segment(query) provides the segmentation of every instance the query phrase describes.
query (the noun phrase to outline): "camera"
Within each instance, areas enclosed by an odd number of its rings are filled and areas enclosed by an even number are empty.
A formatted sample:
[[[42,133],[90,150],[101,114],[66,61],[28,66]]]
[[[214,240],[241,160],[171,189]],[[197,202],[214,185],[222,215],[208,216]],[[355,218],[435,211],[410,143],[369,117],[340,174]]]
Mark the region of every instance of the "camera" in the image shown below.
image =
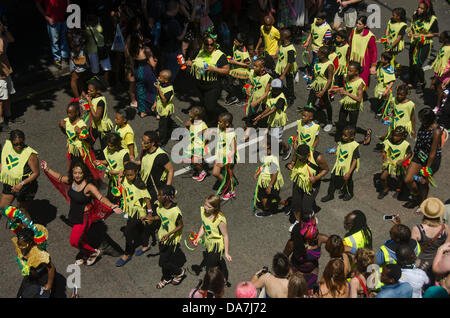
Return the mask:
[[[262,270],[257,276],[258,278],[262,276],[264,274],[268,273],[269,271],[268,267],[266,266],[265,265],[262,269]]]

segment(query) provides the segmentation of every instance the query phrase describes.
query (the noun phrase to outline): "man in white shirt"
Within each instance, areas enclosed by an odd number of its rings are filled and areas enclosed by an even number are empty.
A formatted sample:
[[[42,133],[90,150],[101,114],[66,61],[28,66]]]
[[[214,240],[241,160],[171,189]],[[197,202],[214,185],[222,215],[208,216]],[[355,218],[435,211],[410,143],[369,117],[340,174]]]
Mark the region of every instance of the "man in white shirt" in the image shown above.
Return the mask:
[[[402,273],[401,277],[399,281],[409,283],[413,289],[413,294],[412,298],[422,298],[422,289],[424,285],[429,284],[429,278],[425,271],[421,269],[415,267],[416,256],[413,249],[407,244],[403,244],[398,247],[396,251],[397,261],[401,268]]]

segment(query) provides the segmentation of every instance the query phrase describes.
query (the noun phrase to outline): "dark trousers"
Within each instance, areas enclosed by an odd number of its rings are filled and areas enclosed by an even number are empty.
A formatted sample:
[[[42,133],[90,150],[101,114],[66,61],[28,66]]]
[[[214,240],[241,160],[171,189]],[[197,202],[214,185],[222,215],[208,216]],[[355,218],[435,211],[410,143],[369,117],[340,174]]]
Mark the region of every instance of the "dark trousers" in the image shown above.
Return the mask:
[[[228,280],[229,274],[224,257],[223,258],[224,255],[221,256],[220,253],[216,252],[206,252],[205,258],[204,262],[205,262],[206,271],[207,271],[211,268],[218,266],[223,274],[227,282]]]
[[[320,187],[320,183],[313,187],[310,194],[305,192],[295,183],[293,183],[292,194],[292,210],[296,213],[300,212],[301,218],[307,221],[311,216],[314,210],[315,202]]]
[[[158,130],[162,146],[166,145],[170,139],[171,135],[172,129],[173,128],[175,123],[171,117],[172,116],[161,116],[159,120],[158,126]]]
[[[205,109],[206,113],[206,120],[208,127],[212,127],[217,126],[218,118],[219,107],[217,102],[220,97],[222,88],[216,85],[212,85],[207,83],[205,86],[201,84],[197,85],[199,91],[200,103]]]
[[[244,94],[242,89],[246,82],[246,80],[240,79],[235,78],[231,76],[227,76],[223,81],[224,85],[224,89],[228,94],[226,98],[227,101],[231,100],[233,97],[237,97],[240,101],[242,101],[246,99],[246,95]]]
[[[182,266],[186,263],[186,258],[184,254],[181,249],[179,244],[176,246],[170,245],[166,245],[159,243],[160,254],[159,265],[162,270],[162,279],[169,281],[172,277],[180,274],[182,270]]]
[[[295,98],[294,87],[294,81],[295,73],[293,74],[287,74],[286,77],[286,97],[288,101],[293,101],[296,97]]]
[[[336,124],[336,131],[335,140],[336,142],[341,141],[342,133],[343,130],[346,126],[350,126],[355,127],[357,133],[366,134],[366,130],[357,127],[357,123],[359,115],[359,110],[345,110],[342,106],[339,113],[339,118],[337,123]],[[347,120],[348,117],[348,122]]]
[[[353,173],[350,177],[349,180],[345,181],[343,176],[335,175],[333,172],[331,175],[330,185],[329,183],[328,194],[333,197],[336,190],[336,189],[340,189],[342,192],[342,194],[348,194],[352,196],[353,196],[354,192],[354,184],[352,179]]]
[[[431,48],[431,44],[425,45],[419,44],[415,46],[411,45],[409,52],[409,83],[414,85],[418,82],[421,83],[425,83],[424,72],[422,68],[425,62],[429,55]],[[416,62],[416,64],[413,63]]]
[[[332,123],[332,108],[330,99],[328,93],[325,93],[320,100],[322,102],[319,106],[324,109],[326,110],[326,123]],[[316,95],[317,91],[311,89],[310,92],[308,99],[307,104],[311,104],[314,106],[318,98]]]
[[[128,218],[124,233],[126,239],[125,248],[125,255],[133,255],[136,247],[140,245],[145,246],[149,246],[149,240],[150,234],[149,229],[149,225],[143,223],[137,216]]]

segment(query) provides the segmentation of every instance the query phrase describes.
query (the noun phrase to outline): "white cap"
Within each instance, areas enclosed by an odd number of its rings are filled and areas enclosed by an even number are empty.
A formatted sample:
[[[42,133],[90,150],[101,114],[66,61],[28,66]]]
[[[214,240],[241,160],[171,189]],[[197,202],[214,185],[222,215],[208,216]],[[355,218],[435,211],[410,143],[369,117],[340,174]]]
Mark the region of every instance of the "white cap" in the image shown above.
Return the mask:
[[[283,86],[283,84],[281,80],[279,79],[274,79],[273,81],[272,79],[271,86],[273,88],[282,88]]]

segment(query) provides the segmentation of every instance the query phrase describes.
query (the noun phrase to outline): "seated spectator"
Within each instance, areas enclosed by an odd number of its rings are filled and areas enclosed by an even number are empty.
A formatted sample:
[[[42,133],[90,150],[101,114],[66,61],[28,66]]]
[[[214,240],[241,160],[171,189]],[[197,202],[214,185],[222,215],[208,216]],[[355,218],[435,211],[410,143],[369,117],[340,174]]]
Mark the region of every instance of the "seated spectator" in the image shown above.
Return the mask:
[[[250,281],[257,289],[262,289],[261,293],[265,294],[267,298],[286,298],[288,293],[288,286],[289,272],[290,266],[288,257],[282,253],[276,253],[273,259],[272,267],[274,274],[270,273],[267,267],[265,267],[259,271],[254,275]],[[260,294],[259,298],[261,298],[262,295]]]
[[[407,244],[403,244],[398,247],[396,251],[398,264],[401,265],[402,275],[399,281],[409,283],[413,289],[413,294],[412,298],[422,298],[422,290],[423,286],[429,283],[429,279],[426,273],[421,269],[415,267],[416,256],[413,249]]]
[[[370,274],[367,270],[368,266],[375,263],[375,254],[372,250],[361,248],[356,251],[355,258],[355,269],[354,267],[353,277],[350,281],[350,285],[351,289],[350,296],[352,298],[365,298],[369,297],[369,292],[367,286],[367,279]]]
[[[349,298],[350,294],[350,285],[346,278],[344,268],[344,261],[340,258],[334,258],[329,261],[324,270],[323,275],[319,283],[319,291],[318,296],[321,298]]]
[[[297,272],[291,276],[289,280],[288,287],[288,298],[308,298],[308,290],[307,283],[302,273],[301,272]]]
[[[245,281],[239,283],[236,288],[236,298],[256,298],[257,294],[257,291],[254,285],[247,281]]]
[[[208,270],[205,275],[203,280],[200,280],[196,288],[192,289],[189,294],[189,298],[222,298],[224,294],[225,284],[225,280],[224,276],[218,267],[213,267]]]
[[[329,254],[330,258],[339,258],[343,260],[344,264],[344,269],[346,278],[349,274],[351,270],[351,266],[350,259],[349,255],[345,253],[344,249],[345,249],[342,238],[340,236],[336,235],[330,235],[325,246],[325,248]]]
[[[415,240],[411,238],[411,231],[408,226],[400,223],[400,219],[397,217],[394,222],[398,223],[392,227],[390,231],[390,235],[391,239],[386,241],[380,248],[376,254],[376,263],[382,266],[386,264],[394,264],[397,262],[396,249],[402,244],[406,244],[410,246],[414,251],[416,256],[419,256],[421,249],[419,243]]]
[[[384,266],[381,275],[381,282],[385,285],[382,286],[380,291],[375,298],[412,298],[413,294],[413,289],[409,283],[405,282],[399,282],[402,275],[401,267],[397,264],[389,264]]]
[[[450,295],[450,243],[446,243],[439,247],[436,255],[434,259],[432,267],[433,273],[439,277],[445,277],[445,279],[442,279],[440,283],[442,287],[446,289]]]

